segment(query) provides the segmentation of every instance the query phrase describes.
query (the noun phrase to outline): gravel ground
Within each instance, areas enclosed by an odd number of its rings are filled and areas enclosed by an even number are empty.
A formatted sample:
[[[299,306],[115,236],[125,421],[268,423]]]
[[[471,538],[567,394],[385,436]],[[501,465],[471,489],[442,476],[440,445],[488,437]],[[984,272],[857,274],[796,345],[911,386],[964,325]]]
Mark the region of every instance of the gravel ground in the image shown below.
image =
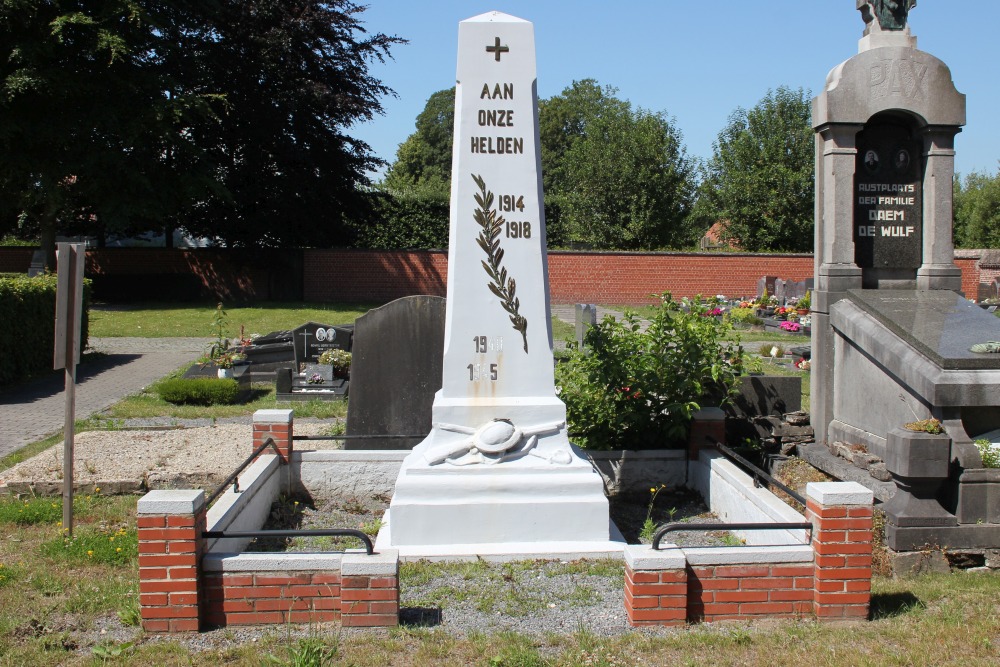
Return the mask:
[[[117,423],[119,430],[79,432],[74,439],[74,482],[84,490],[99,486],[109,492],[130,492],[145,488],[214,488],[251,453],[252,419],[219,419],[213,427],[210,420],[129,420]],[[29,483],[41,492],[51,491],[60,484],[62,476],[63,444],[58,444],[0,473],[0,491],[6,484],[11,491],[22,492]],[[295,429],[298,434],[319,434],[329,429],[329,422],[296,420]],[[310,449],[313,443],[303,443],[298,449]]]

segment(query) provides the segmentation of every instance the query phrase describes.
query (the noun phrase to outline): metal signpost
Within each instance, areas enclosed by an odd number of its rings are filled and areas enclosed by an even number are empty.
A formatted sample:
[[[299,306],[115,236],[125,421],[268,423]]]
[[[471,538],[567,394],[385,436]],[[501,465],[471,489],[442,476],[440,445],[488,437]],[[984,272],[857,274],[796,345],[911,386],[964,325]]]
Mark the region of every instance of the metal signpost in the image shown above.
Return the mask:
[[[55,323],[54,369],[65,369],[65,414],[63,470],[63,529],[65,534],[71,537],[73,528],[73,482],[76,367],[80,359],[83,284],[85,257],[85,243],[57,243],[57,287]]]

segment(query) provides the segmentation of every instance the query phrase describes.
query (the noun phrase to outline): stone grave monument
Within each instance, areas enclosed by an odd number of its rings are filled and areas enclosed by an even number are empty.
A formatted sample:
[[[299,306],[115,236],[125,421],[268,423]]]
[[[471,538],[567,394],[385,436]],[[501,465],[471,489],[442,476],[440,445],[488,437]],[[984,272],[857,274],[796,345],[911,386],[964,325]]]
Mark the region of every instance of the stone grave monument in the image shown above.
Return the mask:
[[[369,438],[345,441],[344,449],[410,449],[421,441],[431,429],[434,393],[441,388],[445,313],[445,299],[438,296],[421,295],[401,298],[368,312],[356,321],[351,372],[351,399],[348,405],[346,435],[420,435],[413,439],[387,438],[383,440]]]
[[[565,406],[555,393],[538,130],[533,24],[495,11],[460,22],[451,200],[449,260],[442,385],[432,401],[433,429],[403,462],[378,546],[398,548],[402,557],[507,557],[608,555],[621,552],[622,543],[610,541],[609,511],[600,476],[568,441]]]
[[[834,68],[813,104],[813,123],[816,134],[816,283],[812,306],[812,419],[818,444],[862,445],[870,454],[882,458],[896,483],[896,495],[886,505],[888,545],[895,550],[914,550],[931,543],[958,550],[1000,546],[1000,470],[985,470],[972,439],[1000,427],[1000,354],[974,351],[980,343],[1000,340],[1000,321],[960,296],[961,274],[953,259],[952,200],[955,137],[965,122],[965,96],[956,90],[947,65],[919,49],[906,21],[915,1],[856,0],[866,25],[857,55]],[[932,418],[940,420],[946,432],[934,435],[902,429],[904,424]]]
[[[338,326],[309,322],[291,330],[291,340],[294,356],[294,368],[280,368],[276,369],[276,399],[280,401],[318,400],[343,400],[349,392],[349,379],[335,373],[331,365],[318,363],[320,355],[329,350],[340,350],[351,351],[354,326]]]

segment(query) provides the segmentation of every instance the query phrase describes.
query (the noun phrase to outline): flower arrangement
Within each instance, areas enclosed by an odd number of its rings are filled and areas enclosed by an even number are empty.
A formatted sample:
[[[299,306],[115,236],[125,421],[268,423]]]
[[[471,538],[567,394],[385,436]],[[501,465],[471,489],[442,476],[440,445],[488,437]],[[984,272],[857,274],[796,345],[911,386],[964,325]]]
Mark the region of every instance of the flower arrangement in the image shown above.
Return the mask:
[[[348,351],[337,349],[333,349],[322,352],[318,359],[318,364],[329,365],[333,367],[335,375],[348,375],[350,370],[352,359],[352,354]]]
[[[780,328],[783,330],[792,333],[797,332],[802,328],[798,322],[790,321],[785,321],[780,324]]]
[[[325,380],[319,373],[312,373],[307,380],[307,384],[324,384]]]
[[[237,363],[245,360],[246,356],[237,352],[226,352],[215,357],[214,362],[216,367],[224,369],[230,369]]]
[[[707,311],[703,313],[704,316],[709,317],[722,316],[724,311],[719,307],[713,307],[712,309]]]
[[[794,363],[795,367],[801,370],[805,371],[810,370],[811,366],[811,361],[804,358],[800,358]]]

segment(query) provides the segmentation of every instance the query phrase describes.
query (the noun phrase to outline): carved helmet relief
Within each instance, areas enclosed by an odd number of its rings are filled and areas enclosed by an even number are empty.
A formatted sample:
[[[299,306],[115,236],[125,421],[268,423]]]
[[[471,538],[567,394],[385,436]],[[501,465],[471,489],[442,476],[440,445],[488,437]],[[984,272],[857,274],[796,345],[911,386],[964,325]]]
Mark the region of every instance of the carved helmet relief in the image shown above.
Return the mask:
[[[870,24],[876,18],[882,30],[898,31],[906,28],[908,13],[917,4],[917,0],[857,0],[857,7],[862,13],[863,18],[866,24]]]

